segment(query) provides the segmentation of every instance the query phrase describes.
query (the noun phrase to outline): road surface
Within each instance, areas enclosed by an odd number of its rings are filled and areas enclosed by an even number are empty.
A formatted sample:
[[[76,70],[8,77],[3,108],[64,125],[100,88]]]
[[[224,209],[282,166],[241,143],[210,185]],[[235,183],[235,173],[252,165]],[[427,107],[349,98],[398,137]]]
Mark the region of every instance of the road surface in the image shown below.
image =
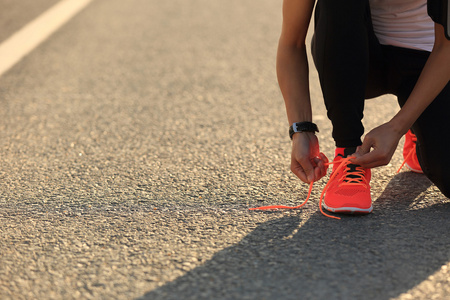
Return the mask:
[[[450,299],[450,202],[423,176],[406,171],[395,174],[401,162],[401,144],[389,166],[373,170],[372,191],[375,212],[367,216],[345,216],[340,220],[327,219],[318,211],[318,200],[326,179],[316,183],[309,203],[301,211],[249,212],[250,207],[274,204],[298,205],[306,196],[307,188],[289,170],[290,145],[284,108],[275,75],[275,56],[281,21],[281,1],[219,0],[95,0],[0,78],[0,299]],[[16,1],[0,0],[1,14],[10,18],[0,28],[0,43],[58,1]],[[334,150],[330,123],[326,117],[316,73],[311,65],[311,78],[314,118],[320,129],[321,150],[331,159]],[[368,101],[364,120],[367,131],[392,117],[398,109],[395,98],[388,96]]]

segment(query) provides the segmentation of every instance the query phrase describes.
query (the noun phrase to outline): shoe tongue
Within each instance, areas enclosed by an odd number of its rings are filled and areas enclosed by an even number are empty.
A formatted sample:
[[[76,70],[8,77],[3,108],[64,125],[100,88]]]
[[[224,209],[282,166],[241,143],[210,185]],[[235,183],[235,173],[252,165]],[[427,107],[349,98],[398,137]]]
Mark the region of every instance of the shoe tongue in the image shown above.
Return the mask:
[[[345,148],[344,151],[344,157],[347,157],[355,153],[357,148],[358,147],[347,147],[349,148]]]
[[[345,158],[355,153],[357,148],[358,147],[349,147],[347,148],[341,148],[340,151],[336,151],[338,152],[337,156],[344,158]],[[359,176],[357,175],[353,175],[352,173],[357,171],[355,167],[359,167],[359,165],[353,164],[348,164],[347,166],[349,169],[347,173],[347,177],[350,178],[359,178]]]
[[[353,164],[349,164],[346,166],[350,169],[347,172],[347,177],[350,178],[359,178],[360,176],[352,174],[353,173],[357,171],[356,168],[357,167],[359,167],[359,165]]]

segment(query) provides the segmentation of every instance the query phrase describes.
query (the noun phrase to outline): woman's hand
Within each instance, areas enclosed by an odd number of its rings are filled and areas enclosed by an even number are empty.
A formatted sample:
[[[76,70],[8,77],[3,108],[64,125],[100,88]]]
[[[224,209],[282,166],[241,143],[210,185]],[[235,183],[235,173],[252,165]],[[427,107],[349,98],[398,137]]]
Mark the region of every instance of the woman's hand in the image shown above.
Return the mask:
[[[362,145],[357,150],[355,154],[356,158],[350,160],[352,163],[360,165],[365,168],[372,168],[385,165],[389,163],[397,147],[399,141],[403,134],[394,128],[390,122],[388,122],[371,130],[365,137]]]
[[[324,164],[329,162],[324,154],[319,152],[319,147],[318,140],[315,134],[311,132],[301,132],[293,135],[293,139],[291,161],[291,171],[300,179],[304,182],[308,183],[319,180],[321,177],[326,176],[327,168],[329,167]]]

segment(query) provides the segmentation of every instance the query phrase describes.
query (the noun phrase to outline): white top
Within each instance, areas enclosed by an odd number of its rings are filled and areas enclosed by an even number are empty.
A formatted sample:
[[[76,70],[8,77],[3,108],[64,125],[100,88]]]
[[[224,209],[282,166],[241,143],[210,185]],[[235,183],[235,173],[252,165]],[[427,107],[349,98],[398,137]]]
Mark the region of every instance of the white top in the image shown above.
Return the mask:
[[[434,44],[434,23],[427,13],[427,0],[370,0],[371,13],[374,31],[380,43],[384,45],[390,45],[400,47],[420,50],[431,51]]]

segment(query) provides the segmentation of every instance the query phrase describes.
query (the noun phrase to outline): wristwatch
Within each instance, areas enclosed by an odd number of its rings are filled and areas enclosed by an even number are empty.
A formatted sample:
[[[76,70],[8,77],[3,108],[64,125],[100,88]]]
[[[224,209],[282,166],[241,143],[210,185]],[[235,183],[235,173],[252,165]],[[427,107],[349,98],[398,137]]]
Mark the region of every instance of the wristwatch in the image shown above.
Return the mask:
[[[289,135],[292,141],[293,138],[293,135],[298,132],[319,132],[317,125],[311,122],[295,122],[297,123],[293,123],[289,128]]]

